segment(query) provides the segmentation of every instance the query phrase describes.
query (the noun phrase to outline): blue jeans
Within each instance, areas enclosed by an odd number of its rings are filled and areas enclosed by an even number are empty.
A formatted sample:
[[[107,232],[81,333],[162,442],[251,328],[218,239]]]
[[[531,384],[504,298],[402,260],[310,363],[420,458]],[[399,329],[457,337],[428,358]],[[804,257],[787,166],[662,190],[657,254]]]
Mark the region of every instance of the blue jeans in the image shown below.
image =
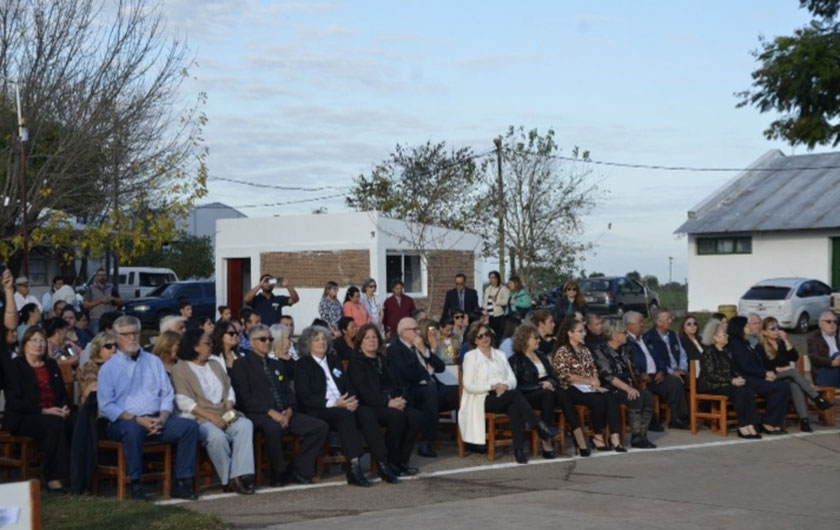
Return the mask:
[[[206,421],[199,424],[199,441],[206,449],[209,457],[223,485],[227,485],[231,477],[238,477],[254,474],[253,429],[252,421],[244,417],[240,417],[225,430],[220,429],[211,423]]]
[[[829,386],[840,387],[840,367],[824,367],[816,369],[816,379],[815,384],[819,386]]]
[[[195,464],[198,436],[198,425],[194,420],[176,417],[170,417],[165,424],[161,434],[148,437],[145,429],[133,420],[122,420],[114,422],[109,425],[106,433],[108,438],[122,443],[128,476],[132,480],[140,480],[142,473],[142,464],[143,448],[146,441],[155,442],[172,443],[176,444],[175,467],[175,478],[179,480],[191,480],[195,475]]]

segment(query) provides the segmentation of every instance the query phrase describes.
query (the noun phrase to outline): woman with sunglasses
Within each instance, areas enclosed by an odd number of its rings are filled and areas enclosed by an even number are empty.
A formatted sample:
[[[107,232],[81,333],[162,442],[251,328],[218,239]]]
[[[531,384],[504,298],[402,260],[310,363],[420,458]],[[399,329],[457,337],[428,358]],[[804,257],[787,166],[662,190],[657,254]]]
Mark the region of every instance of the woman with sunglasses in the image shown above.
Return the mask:
[[[500,340],[504,330],[505,313],[510,299],[510,291],[501,281],[501,274],[497,271],[491,271],[489,274],[489,284],[484,292],[485,313],[489,320],[489,324],[494,333],[494,338]],[[493,344],[498,346],[498,340]]]
[[[361,298],[361,302],[369,316],[369,322],[382,328],[384,312],[384,305],[376,298],[377,282],[372,278],[368,278],[363,282],[361,290],[362,294]]]
[[[78,370],[77,375],[81,395],[79,404],[84,404],[91,392],[96,392],[97,386],[98,373],[101,366],[111,358],[117,351],[116,337],[110,332],[101,332],[90,342],[90,360],[87,362]]]
[[[476,445],[486,445],[485,412],[504,413],[509,415],[516,461],[521,464],[528,463],[524,433],[525,429],[536,429],[542,441],[549,441],[559,434],[558,430],[552,427],[535,415],[527,399],[516,389],[517,379],[504,354],[493,347],[493,333],[488,325],[479,322],[471,325],[468,335],[470,345],[473,349],[467,352],[463,360],[462,373],[463,390],[458,416],[458,426],[464,442]]]
[[[569,280],[563,285],[560,298],[555,306],[554,313],[555,322],[561,322],[568,318],[574,317],[575,313],[586,314],[586,306],[584,297],[577,283],[573,280]]]
[[[766,317],[762,322],[761,330],[756,350],[762,356],[766,370],[774,372],[776,380],[787,380],[790,384],[791,398],[800,421],[800,431],[805,432],[814,432],[809,423],[806,396],[812,400],[822,411],[834,405],[822,398],[810,383],[801,375],[796,366],[799,355],[784,331],[780,327],[777,320],[773,317]]]
[[[679,341],[683,349],[685,350],[689,360],[693,361],[699,359],[704,347],[700,339],[698,323],[697,319],[693,314],[688,314],[684,319],[680,328]]]
[[[235,361],[242,356],[239,350],[240,335],[235,326],[231,321],[219,321],[215,327],[211,336],[212,342],[212,353],[209,359],[220,364],[226,373],[232,368]]]

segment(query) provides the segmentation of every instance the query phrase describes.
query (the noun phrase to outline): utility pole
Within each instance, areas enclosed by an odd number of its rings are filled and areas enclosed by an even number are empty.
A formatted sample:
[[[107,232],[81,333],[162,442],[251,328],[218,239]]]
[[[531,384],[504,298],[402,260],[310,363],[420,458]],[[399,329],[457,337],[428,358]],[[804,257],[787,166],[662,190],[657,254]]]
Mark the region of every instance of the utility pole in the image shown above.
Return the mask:
[[[672,283],[672,268],[673,260],[674,258],[669,256],[669,284]]]
[[[504,199],[502,169],[502,138],[499,136],[493,140],[496,147],[497,155],[497,165],[498,169],[497,180],[498,194],[497,198],[498,206],[497,212],[498,218],[498,244],[499,270],[503,284],[505,280],[505,253],[504,230]]]
[[[18,122],[18,129],[20,145],[21,171],[21,217],[23,237],[23,275],[28,277],[29,273],[29,237],[27,223],[27,192],[26,169],[26,159],[25,144],[28,140],[28,133],[22,113],[20,94],[20,83],[16,80],[4,77],[1,78],[15,86],[16,107]]]
[[[114,115],[115,135],[113,146],[113,187],[114,235],[113,268],[113,276],[112,280],[113,289],[112,296],[119,298],[119,272],[120,250],[120,223],[119,200],[119,191],[120,131],[116,109]]]

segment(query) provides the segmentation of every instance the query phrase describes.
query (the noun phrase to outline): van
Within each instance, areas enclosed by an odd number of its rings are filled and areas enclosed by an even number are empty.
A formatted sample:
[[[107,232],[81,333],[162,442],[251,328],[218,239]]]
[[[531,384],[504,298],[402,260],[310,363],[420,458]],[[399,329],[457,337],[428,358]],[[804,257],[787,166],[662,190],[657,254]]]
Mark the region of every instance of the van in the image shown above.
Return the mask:
[[[165,283],[177,282],[178,278],[174,271],[168,268],[142,267],[127,266],[119,268],[119,290],[120,298],[124,300],[143,297],[157,287]],[[95,271],[80,291],[83,292],[95,282]]]

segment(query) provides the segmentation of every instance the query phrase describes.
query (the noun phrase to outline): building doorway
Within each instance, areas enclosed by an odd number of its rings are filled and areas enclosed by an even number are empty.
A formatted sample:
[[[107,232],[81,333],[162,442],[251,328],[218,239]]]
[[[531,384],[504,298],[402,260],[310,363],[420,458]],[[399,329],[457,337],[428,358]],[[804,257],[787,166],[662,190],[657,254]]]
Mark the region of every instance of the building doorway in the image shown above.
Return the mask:
[[[241,309],[243,305],[244,294],[251,288],[251,262],[250,258],[231,258],[226,259],[227,289],[227,304],[231,309],[232,318],[238,318]]]

